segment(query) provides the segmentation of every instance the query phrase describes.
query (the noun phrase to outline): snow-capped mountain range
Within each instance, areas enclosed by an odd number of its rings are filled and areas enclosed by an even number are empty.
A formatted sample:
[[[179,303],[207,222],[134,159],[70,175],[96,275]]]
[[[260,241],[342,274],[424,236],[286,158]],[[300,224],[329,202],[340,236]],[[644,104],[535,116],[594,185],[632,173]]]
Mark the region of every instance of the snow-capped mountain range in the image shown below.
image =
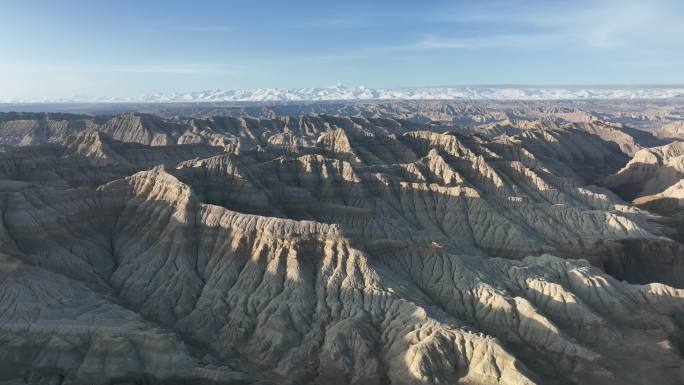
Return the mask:
[[[66,99],[16,99],[0,100],[5,103],[73,103],[96,102],[102,103],[113,102],[152,103],[175,102],[285,102],[308,101],[393,100],[468,100],[481,99],[504,100],[560,100],[583,99],[656,99],[684,97],[684,86],[600,86],[594,87],[572,86],[459,86],[387,88],[348,87],[338,84],[332,87],[322,88],[265,88],[245,90],[213,90],[175,93],[161,93],[131,97],[100,97],[94,98],[78,97]]]

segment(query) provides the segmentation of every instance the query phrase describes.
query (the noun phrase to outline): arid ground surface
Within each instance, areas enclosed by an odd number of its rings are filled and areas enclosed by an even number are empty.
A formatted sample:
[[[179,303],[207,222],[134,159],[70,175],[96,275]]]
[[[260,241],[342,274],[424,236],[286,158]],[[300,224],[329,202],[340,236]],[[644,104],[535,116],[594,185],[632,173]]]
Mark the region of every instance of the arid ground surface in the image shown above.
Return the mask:
[[[0,115],[0,384],[481,384],[684,385],[684,100],[556,101],[438,101],[297,103],[226,105],[215,104],[5,105]]]

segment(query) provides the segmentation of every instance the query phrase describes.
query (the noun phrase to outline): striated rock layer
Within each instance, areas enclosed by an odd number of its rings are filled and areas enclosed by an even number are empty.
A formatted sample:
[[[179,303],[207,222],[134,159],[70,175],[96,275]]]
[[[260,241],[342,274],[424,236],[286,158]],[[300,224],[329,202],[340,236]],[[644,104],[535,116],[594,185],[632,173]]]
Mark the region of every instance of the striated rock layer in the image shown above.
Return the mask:
[[[604,188],[586,183],[618,170],[626,157],[615,143],[575,126],[539,125],[474,132],[440,132],[403,123],[326,117],[303,117],[294,125],[241,125],[229,140],[170,146],[163,143],[191,143],[166,132],[173,141],[111,124],[109,133],[136,144],[111,139],[104,129],[86,127],[63,138],[53,132],[39,140],[58,144],[6,148],[2,155],[0,258],[0,380],[16,383],[333,384],[681,384],[684,377],[684,248],[647,214]]]
[[[605,183],[630,198],[660,193],[681,180],[684,175],[684,142],[676,141],[667,145],[639,150],[634,156],[624,167],[615,174],[608,177]]]
[[[627,164],[615,174],[606,177],[604,183],[626,199],[631,199],[636,206],[645,209],[662,216],[658,221],[674,229],[673,237],[680,242],[684,242],[684,142],[676,141],[663,146],[643,149],[637,152]]]

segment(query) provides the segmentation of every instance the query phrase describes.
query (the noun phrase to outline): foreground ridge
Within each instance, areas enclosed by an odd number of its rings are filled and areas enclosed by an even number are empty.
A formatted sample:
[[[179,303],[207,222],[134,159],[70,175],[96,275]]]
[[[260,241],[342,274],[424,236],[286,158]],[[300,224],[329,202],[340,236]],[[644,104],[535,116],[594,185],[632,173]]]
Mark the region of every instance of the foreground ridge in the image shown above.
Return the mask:
[[[263,117],[164,118],[148,114],[130,113],[107,117],[64,114],[0,114],[0,189],[2,216],[0,230],[0,380],[28,383],[282,384],[680,384],[684,374],[682,355],[684,336],[684,248],[661,217],[631,204],[604,186],[632,185],[635,165],[656,158],[640,169],[650,177],[638,193],[650,194],[662,188],[672,197],[678,185],[657,165],[669,165],[680,158],[679,143],[646,149],[646,139],[614,123],[593,120],[580,122],[531,118],[463,125],[358,116],[311,115]]]

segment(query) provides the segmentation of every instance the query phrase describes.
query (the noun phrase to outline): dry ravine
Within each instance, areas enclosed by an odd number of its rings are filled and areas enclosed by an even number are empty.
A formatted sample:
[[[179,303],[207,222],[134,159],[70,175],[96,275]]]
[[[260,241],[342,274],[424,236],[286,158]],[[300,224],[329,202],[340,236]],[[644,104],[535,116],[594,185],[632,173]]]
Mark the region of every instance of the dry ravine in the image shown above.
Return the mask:
[[[684,250],[678,228],[682,220],[681,142],[671,139],[667,144],[608,116],[587,110],[557,111],[521,106],[498,113],[465,106],[460,110],[436,103],[413,106],[350,106],[357,115],[329,114],[330,106],[293,116],[175,118],[131,112],[113,116],[0,112],[0,384],[326,384],[611,385],[684,384]]]

